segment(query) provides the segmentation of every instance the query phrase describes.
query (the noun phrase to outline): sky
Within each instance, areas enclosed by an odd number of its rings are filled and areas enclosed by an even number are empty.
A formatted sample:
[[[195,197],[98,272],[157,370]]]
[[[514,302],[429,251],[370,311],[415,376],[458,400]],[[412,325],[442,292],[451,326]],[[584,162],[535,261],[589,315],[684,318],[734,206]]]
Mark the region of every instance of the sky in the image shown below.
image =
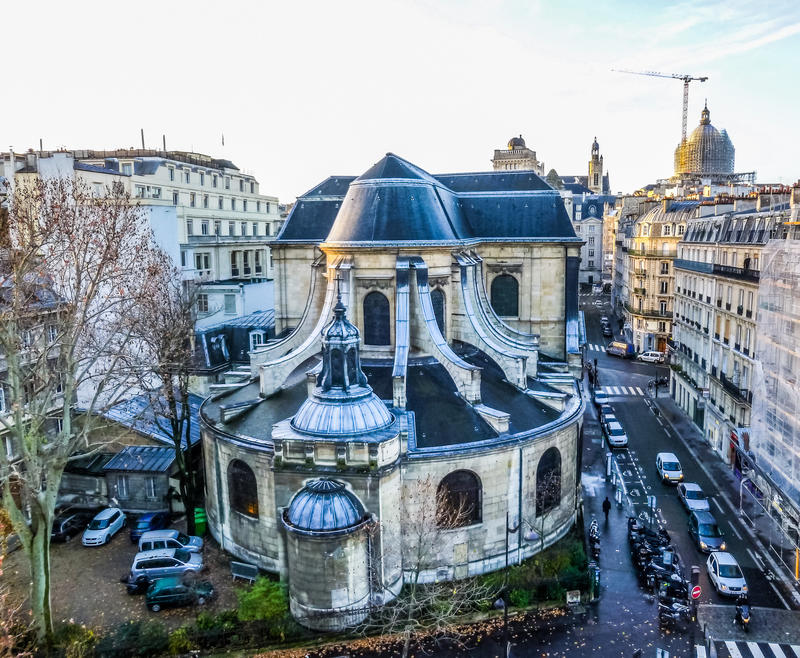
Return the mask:
[[[689,131],[696,127],[706,97],[714,126],[727,129],[736,149],[736,171],[758,171],[758,181],[792,183],[800,178],[800,85],[800,4],[795,0],[760,2],[742,0],[675,2],[535,0],[269,1],[141,0],[133,4],[78,0],[74,2],[25,0],[4,6],[4,103],[0,120],[1,150],[58,147],[106,149],[141,146],[140,128],[148,148],[159,148],[164,134],[168,149],[197,151],[229,159],[259,180],[261,191],[289,202],[330,175],[359,175],[390,150],[432,173],[491,170],[492,152],[520,133],[546,166],[563,174],[586,175],[591,141],[597,136],[614,192],[629,192],[672,174],[673,152],[680,139],[682,81],[612,72],[612,68],[708,76],[708,81],[690,83]]]

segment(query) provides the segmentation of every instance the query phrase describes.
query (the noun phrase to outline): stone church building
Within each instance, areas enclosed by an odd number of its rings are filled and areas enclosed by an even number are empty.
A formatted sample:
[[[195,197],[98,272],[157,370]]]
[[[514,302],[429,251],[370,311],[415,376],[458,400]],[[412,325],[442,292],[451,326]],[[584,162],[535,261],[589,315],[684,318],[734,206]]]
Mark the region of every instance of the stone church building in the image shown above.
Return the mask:
[[[360,176],[330,177],[299,197],[273,247],[276,276],[276,339],[250,352],[251,380],[223,388],[200,408],[209,528],[225,550],[287,580],[292,613],[304,626],[330,631],[359,623],[372,607],[391,601],[411,576],[426,582],[461,578],[496,570],[530,556],[561,538],[574,523],[580,499],[580,464],[583,404],[575,379],[581,373],[581,328],[577,292],[580,239],[576,237],[560,195],[531,170],[433,175],[395,155],[389,154]],[[434,539],[422,564],[413,559],[419,535],[411,529],[427,523]],[[506,523],[519,527],[506,544]]]

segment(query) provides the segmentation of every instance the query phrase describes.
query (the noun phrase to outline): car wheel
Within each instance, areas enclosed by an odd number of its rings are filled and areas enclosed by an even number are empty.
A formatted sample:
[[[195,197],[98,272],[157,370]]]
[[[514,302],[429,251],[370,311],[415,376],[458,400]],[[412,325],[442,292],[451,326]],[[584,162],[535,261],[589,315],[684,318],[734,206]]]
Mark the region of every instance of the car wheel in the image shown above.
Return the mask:
[[[199,605],[203,605],[207,602],[206,601],[205,597],[201,596],[197,599],[198,606]]]
[[[159,604],[155,603],[151,605],[150,608],[152,612],[156,612],[160,611],[161,607]]]

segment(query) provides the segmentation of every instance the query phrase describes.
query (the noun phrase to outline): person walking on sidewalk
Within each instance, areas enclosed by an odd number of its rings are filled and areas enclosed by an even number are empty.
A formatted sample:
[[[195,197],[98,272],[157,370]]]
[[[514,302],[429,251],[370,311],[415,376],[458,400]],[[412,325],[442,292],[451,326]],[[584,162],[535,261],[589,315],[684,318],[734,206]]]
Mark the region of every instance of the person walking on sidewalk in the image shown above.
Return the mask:
[[[608,518],[611,507],[611,504],[608,497],[606,495],[605,499],[602,504],[602,507],[605,517],[606,524],[608,522]]]

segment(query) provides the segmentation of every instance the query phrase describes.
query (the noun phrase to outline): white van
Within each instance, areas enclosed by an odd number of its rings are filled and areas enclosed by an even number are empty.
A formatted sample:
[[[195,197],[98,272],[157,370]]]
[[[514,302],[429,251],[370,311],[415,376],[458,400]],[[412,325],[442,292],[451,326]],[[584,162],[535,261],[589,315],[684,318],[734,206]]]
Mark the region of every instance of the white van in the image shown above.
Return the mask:
[[[657,351],[648,351],[639,355],[638,359],[645,362],[658,363],[664,362],[665,358],[664,353]]]
[[[139,540],[139,552],[163,549],[185,549],[191,552],[201,552],[203,547],[203,539],[195,536],[190,536],[175,529],[164,529],[145,532]]]

